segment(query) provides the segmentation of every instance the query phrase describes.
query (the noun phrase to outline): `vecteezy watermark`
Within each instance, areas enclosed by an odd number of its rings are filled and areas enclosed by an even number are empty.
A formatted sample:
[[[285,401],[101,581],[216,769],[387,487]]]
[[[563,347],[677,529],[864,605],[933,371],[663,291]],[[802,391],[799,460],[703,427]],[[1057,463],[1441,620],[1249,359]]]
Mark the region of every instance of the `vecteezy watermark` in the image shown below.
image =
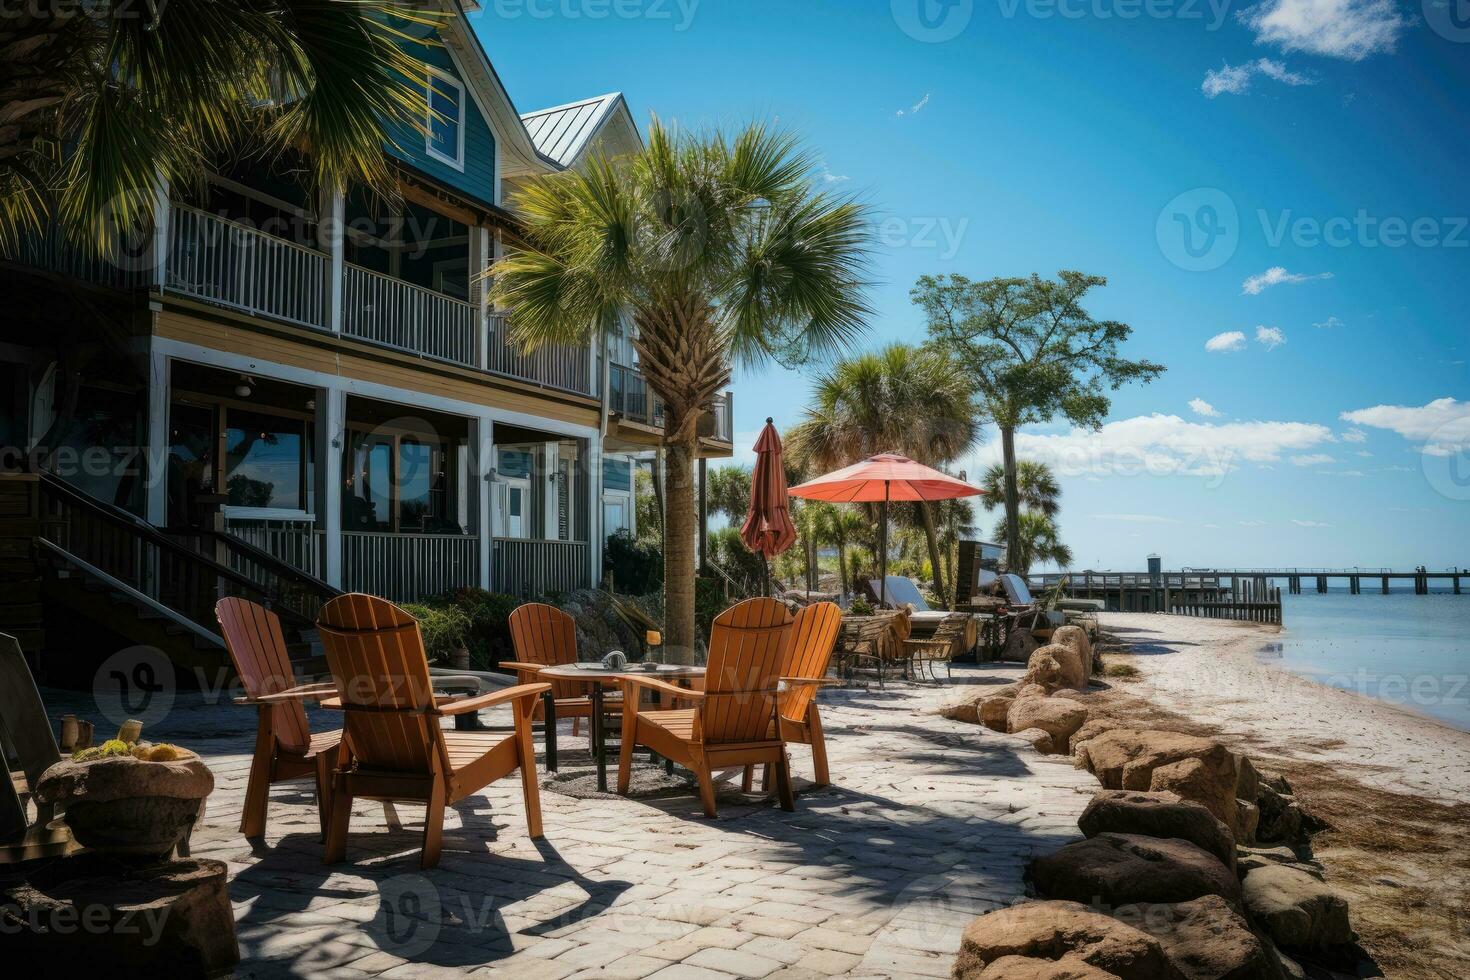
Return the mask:
[[[1470,419],[1460,419],[1443,425],[1426,440],[1420,452],[1421,468],[1426,480],[1437,493],[1449,500],[1462,501],[1470,500]]]
[[[882,246],[893,249],[919,249],[935,251],[937,259],[946,261],[954,258],[958,253],[970,223],[969,217],[954,218],[932,216],[908,218],[892,217],[879,220],[874,229],[875,238]]]
[[[1470,43],[1470,0],[1422,0],[1422,10],[1426,22],[1436,34],[1454,43]]]
[[[1200,187],[1179,194],[1166,204],[1156,219],[1156,240],[1163,255],[1176,266],[1187,271],[1198,272],[1217,270],[1232,258],[1240,242],[1240,222],[1236,205],[1231,197],[1218,188]]]
[[[517,19],[523,17],[540,20],[558,19],[599,21],[611,19],[632,20],[670,21],[675,32],[687,31],[692,24],[701,0],[494,0],[489,6],[489,12],[500,19]]]
[[[435,885],[423,875],[410,873],[393,876],[382,882],[379,891],[379,907],[369,926],[369,932],[375,935],[384,949],[402,958],[410,959],[429,950],[439,938],[444,912],[439,892]]]
[[[1206,31],[1218,31],[1228,20],[1232,0],[996,0],[1002,16],[1007,20],[1022,16],[1040,20],[1058,19],[1069,20],[1135,20],[1142,19],[1196,21],[1204,21]]]
[[[85,17],[95,21],[104,17],[116,20],[144,20],[156,24],[163,14],[169,0],[0,0],[0,21],[25,17],[40,20],[64,20],[76,17]]]
[[[974,0],[891,0],[890,6],[892,18],[901,30],[913,39],[926,43],[939,43],[951,40],[960,35],[968,26],[974,14]]]
[[[1274,249],[1286,242],[1297,248],[1405,248],[1470,248],[1470,216],[1378,216],[1360,208],[1352,216],[1340,215],[1325,218],[1294,214],[1290,208],[1274,214],[1262,208],[1256,212],[1266,244]]]
[[[81,934],[141,937],[141,945],[145,948],[156,946],[162,936],[171,907],[114,908],[98,903],[59,903],[22,908],[16,902],[0,903],[0,936],[13,936],[23,933],[65,936]]]
[[[130,719],[141,721],[145,729],[165,718],[173,707],[176,693],[173,664],[165,653],[151,646],[135,646],[121,650],[107,658],[93,676],[93,696],[98,709],[110,722],[120,727]]]

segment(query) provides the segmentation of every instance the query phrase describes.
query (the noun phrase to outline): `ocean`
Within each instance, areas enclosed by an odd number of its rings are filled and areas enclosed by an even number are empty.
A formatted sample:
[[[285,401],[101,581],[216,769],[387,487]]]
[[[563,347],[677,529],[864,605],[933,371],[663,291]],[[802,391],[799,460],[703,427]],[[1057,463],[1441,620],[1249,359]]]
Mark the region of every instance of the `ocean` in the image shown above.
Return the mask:
[[[1393,593],[1365,593],[1351,596],[1346,590],[1288,596],[1283,588],[1283,633],[1262,655],[1280,666],[1323,683],[1397,704],[1470,732],[1470,595]]]

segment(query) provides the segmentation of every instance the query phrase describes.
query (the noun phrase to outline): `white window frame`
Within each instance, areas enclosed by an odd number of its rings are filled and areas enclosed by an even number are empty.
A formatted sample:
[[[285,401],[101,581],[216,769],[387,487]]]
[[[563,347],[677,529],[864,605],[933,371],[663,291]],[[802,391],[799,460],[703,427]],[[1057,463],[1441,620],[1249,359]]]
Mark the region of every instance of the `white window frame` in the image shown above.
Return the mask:
[[[432,66],[427,66],[425,95],[427,106],[426,111],[425,152],[427,156],[454,168],[459,172],[464,172],[465,138],[467,115],[465,109],[465,86],[458,78]],[[457,91],[455,101],[459,111],[457,126],[457,158],[452,158],[441,152],[435,147],[432,132],[434,117],[432,106],[432,96],[437,82],[447,95],[450,89]]]

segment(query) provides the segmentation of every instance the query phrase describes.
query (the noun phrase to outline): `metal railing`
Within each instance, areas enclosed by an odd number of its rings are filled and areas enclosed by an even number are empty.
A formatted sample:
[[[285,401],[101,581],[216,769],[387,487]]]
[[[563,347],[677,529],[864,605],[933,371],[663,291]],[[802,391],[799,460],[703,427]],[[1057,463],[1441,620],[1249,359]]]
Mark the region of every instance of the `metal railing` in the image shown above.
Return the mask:
[[[712,410],[715,422],[714,429],[714,438],[727,443],[733,441],[733,395],[729,391],[716,396]]]
[[[478,537],[470,535],[398,534],[379,532],[345,532],[342,537],[342,580],[345,591],[373,594],[398,602],[408,602],[444,593],[452,589],[478,585]]]
[[[245,520],[226,520],[226,529],[230,534],[256,548],[316,578],[322,578],[324,574],[324,547],[325,533],[314,529],[314,525],[304,522]]]
[[[620,364],[609,364],[608,410],[629,420],[656,427],[664,427],[664,406],[662,400],[650,388],[646,379],[635,368]],[[712,423],[708,430],[702,428],[701,432],[721,441],[730,442],[733,437],[733,401],[731,392],[724,392],[716,395],[710,409]]]
[[[475,305],[420,286],[347,263],[344,273],[342,326],[344,334],[380,345],[473,367],[477,365],[477,338],[479,333],[480,311]]]
[[[327,328],[329,321],[331,259],[325,254],[185,205],[172,204],[169,214],[170,241],[166,264],[165,288],[170,292],[203,299],[246,312],[318,329]]]
[[[532,353],[521,353],[510,340],[508,323],[505,314],[491,313],[487,319],[487,354],[485,367],[492,373],[581,394],[592,393],[589,348],[558,345],[544,345]]]
[[[492,580],[494,591],[523,596],[542,596],[552,592],[567,592],[591,587],[590,552],[588,542],[510,538],[494,538]]]
[[[126,289],[145,286],[150,282],[156,257],[152,250],[140,239],[135,239],[128,244],[138,247],[136,252],[121,249],[102,254],[65,239],[53,225],[40,234],[29,237],[17,247],[13,257],[18,263],[97,285]]]

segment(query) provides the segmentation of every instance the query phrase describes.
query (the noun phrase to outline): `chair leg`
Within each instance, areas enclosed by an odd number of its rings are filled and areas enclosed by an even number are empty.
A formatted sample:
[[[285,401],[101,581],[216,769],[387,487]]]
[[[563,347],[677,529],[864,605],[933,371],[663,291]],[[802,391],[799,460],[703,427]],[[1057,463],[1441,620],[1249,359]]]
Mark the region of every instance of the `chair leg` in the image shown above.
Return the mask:
[[[775,764],[777,788],[777,793],[781,808],[787,812],[795,810],[790,769],[789,758],[783,747]]]
[[[580,727],[581,717],[574,717],[572,720],[572,737],[580,737]]]
[[[382,803],[384,814],[384,819],[387,826],[391,831],[398,831],[403,829],[403,825],[393,802],[385,799]]]
[[[761,788],[761,792],[769,792],[771,784],[772,770],[772,764],[768,763],[763,766]]]
[[[696,760],[695,764],[700,796],[704,811],[706,817],[713,819],[717,817],[716,799],[712,776],[707,764],[702,760]]]
[[[829,785],[830,777],[824,735],[817,706],[814,702],[808,705],[807,720],[815,777],[815,785],[820,787]]]
[[[339,775],[334,778],[334,784],[330,796],[330,818],[326,831],[324,850],[324,863],[330,864],[342,861],[345,856],[345,845],[351,811],[352,797],[346,785],[345,777]]]
[[[754,764],[748,764],[744,767],[741,786],[742,792],[748,793],[752,792],[753,786],[753,782]]]
[[[331,787],[333,776],[333,752],[319,752],[315,759],[315,781],[320,831],[324,843],[326,839],[331,810]]]
[[[248,839],[263,836],[265,832],[270,780],[274,760],[275,748],[272,707],[267,705],[258,708],[257,736],[249,775],[240,828],[241,834]]]
[[[637,733],[637,708],[638,696],[637,691],[625,694],[620,745],[617,790],[618,794],[625,795],[630,791],[631,769]]]
[[[421,861],[421,869],[427,870],[436,867],[439,863],[442,844],[442,831],[446,804],[446,789],[443,774],[435,773],[426,812]]]
[[[535,752],[532,738],[531,701],[518,702],[515,722],[518,758],[528,832],[531,838],[538,839],[543,837],[538,777],[535,762]]]

